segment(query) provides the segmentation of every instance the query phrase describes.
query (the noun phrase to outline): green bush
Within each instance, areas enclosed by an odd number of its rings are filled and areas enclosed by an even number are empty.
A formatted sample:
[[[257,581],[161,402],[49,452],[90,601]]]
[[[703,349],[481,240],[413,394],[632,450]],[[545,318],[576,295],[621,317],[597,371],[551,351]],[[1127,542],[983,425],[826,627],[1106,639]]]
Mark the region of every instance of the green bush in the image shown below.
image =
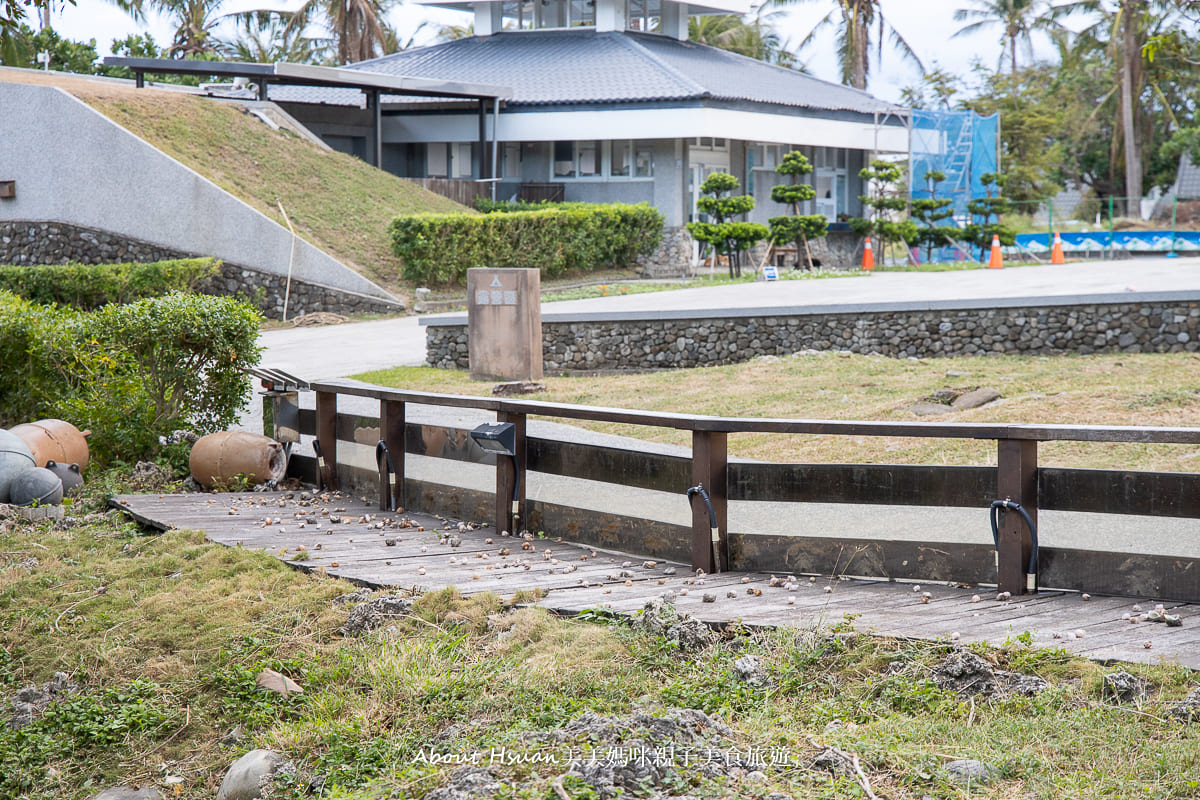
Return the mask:
[[[193,291],[205,280],[219,273],[220,261],[210,258],[196,258],[143,263],[88,265],[73,263],[60,265],[0,266],[0,289],[43,304],[55,303],[88,310],[112,303],[128,303],[142,298],[160,296],[175,291]]]
[[[551,206],[541,210],[476,215],[458,214],[426,214],[396,217],[389,228],[394,251],[403,261],[403,278],[416,282],[440,284],[465,281],[466,269],[474,267],[504,268],[509,267],[536,268],[550,278],[571,269],[585,271],[630,265],[637,256],[651,253],[660,243],[664,218],[650,204],[590,204],[574,203]]]
[[[0,290],[0,428],[46,416],[58,399],[74,390],[77,383],[71,379],[72,371],[67,367],[74,359],[74,353],[83,338],[81,330],[81,315],[71,310],[44,306]]]
[[[9,424],[50,416],[62,418],[93,432],[88,444],[99,462],[145,458],[158,452],[158,437],[180,427],[206,433],[222,429],[235,421],[249,394],[250,382],[244,370],[258,362],[257,334],[261,318],[253,308],[232,298],[176,293],[123,305],[109,305],[90,313],[39,305],[0,291],[0,423]]]

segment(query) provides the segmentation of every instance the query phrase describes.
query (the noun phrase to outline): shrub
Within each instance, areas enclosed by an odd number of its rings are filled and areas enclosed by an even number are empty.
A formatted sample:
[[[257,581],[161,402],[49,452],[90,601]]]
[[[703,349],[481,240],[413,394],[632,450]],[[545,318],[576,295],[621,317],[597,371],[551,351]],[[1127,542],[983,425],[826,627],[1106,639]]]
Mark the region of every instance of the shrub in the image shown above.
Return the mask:
[[[404,262],[402,275],[407,280],[440,284],[465,281],[466,269],[474,267],[511,267],[538,268],[545,276],[557,276],[570,269],[587,271],[614,266],[627,266],[638,256],[652,252],[660,241],[664,219],[650,204],[590,204],[574,203],[551,206],[541,210],[476,215],[458,214],[427,214],[395,217],[389,229],[394,251]]]
[[[165,295],[173,291],[194,291],[203,281],[219,273],[220,261],[210,258],[169,260],[149,263],[135,263],[88,265],[74,263],[59,265],[0,266],[0,288],[42,304],[56,303],[89,311],[110,303],[128,303],[143,298]]]
[[[224,428],[236,420],[251,388],[244,370],[258,362],[257,333],[261,318],[252,307],[231,298],[177,293],[124,305],[109,305],[90,313],[45,307],[0,291],[0,419],[10,424],[46,416],[60,417],[94,432],[88,443],[98,461],[129,460],[151,456],[158,450],[157,437],[180,427],[207,433]]]
[[[0,290],[0,426],[6,427],[47,414],[57,399],[73,390],[74,386],[64,365],[73,360],[72,354],[82,337],[79,331],[81,315],[69,310],[43,306]]]

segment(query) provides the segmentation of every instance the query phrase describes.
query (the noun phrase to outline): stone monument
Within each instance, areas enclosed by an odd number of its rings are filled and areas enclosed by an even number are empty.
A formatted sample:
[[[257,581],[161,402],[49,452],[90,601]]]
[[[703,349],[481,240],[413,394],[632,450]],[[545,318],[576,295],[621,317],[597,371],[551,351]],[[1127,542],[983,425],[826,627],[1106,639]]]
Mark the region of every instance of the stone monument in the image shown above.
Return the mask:
[[[471,378],[477,380],[540,381],[543,376],[543,359],[540,305],[540,272],[536,269],[504,269],[472,268],[467,271],[469,361]]]

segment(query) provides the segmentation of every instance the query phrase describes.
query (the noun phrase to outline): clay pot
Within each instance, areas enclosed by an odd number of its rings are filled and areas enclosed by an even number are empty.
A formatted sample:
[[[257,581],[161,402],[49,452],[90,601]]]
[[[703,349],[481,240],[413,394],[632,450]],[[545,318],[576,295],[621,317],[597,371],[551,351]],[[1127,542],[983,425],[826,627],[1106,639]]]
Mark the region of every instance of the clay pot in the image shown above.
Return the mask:
[[[9,488],[13,480],[21,473],[37,466],[33,454],[23,440],[13,433],[0,429],[0,503],[5,503],[9,501]]]
[[[46,419],[15,426],[11,431],[25,441],[33,454],[38,466],[44,467],[50,460],[66,464],[77,463],[81,472],[87,469],[89,458],[89,450],[86,437],[90,435],[91,431],[81,431],[71,423],[57,419]]]
[[[63,484],[56,474],[45,468],[31,468],[20,473],[9,485],[10,502],[14,505],[22,506],[41,505],[58,505],[62,503],[63,495]]]
[[[283,445],[268,437],[243,431],[224,431],[204,436],[195,442],[190,453],[189,464],[193,479],[206,488],[212,488],[216,484],[227,484],[239,481],[239,476],[252,485],[284,478],[287,460]]]
[[[82,490],[84,482],[78,464],[64,464],[49,460],[44,468],[55,474],[62,482],[65,495],[70,496],[77,494]]]

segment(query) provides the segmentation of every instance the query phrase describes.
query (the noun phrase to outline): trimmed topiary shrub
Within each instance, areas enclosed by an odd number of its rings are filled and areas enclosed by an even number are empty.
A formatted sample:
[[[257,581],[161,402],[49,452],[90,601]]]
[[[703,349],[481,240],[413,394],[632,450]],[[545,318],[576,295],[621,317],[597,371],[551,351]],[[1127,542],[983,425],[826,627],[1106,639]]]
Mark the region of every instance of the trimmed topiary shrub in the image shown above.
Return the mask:
[[[403,279],[424,283],[442,284],[465,281],[466,269],[474,267],[502,268],[507,267],[536,268],[549,278],[570,270],[586,271],[631,265],[638,256],[652,253],[661,240],[664,218],[650,204],[590,204],[574,203],[551,206],[541,210],[480,214],[426,214],[395,217],[389,229],[394,251],[403,261]]]
[[[73,263],[57,265],[0,266],[0,290],[7,290],[19,296],[44,304],[56,303],[88,311],[112,303],[129,303],[142,298],[160,296],[175,291],[193,291],[204,281],[218,274],[221,262],[210,257],[153,262],[91,265]]]

